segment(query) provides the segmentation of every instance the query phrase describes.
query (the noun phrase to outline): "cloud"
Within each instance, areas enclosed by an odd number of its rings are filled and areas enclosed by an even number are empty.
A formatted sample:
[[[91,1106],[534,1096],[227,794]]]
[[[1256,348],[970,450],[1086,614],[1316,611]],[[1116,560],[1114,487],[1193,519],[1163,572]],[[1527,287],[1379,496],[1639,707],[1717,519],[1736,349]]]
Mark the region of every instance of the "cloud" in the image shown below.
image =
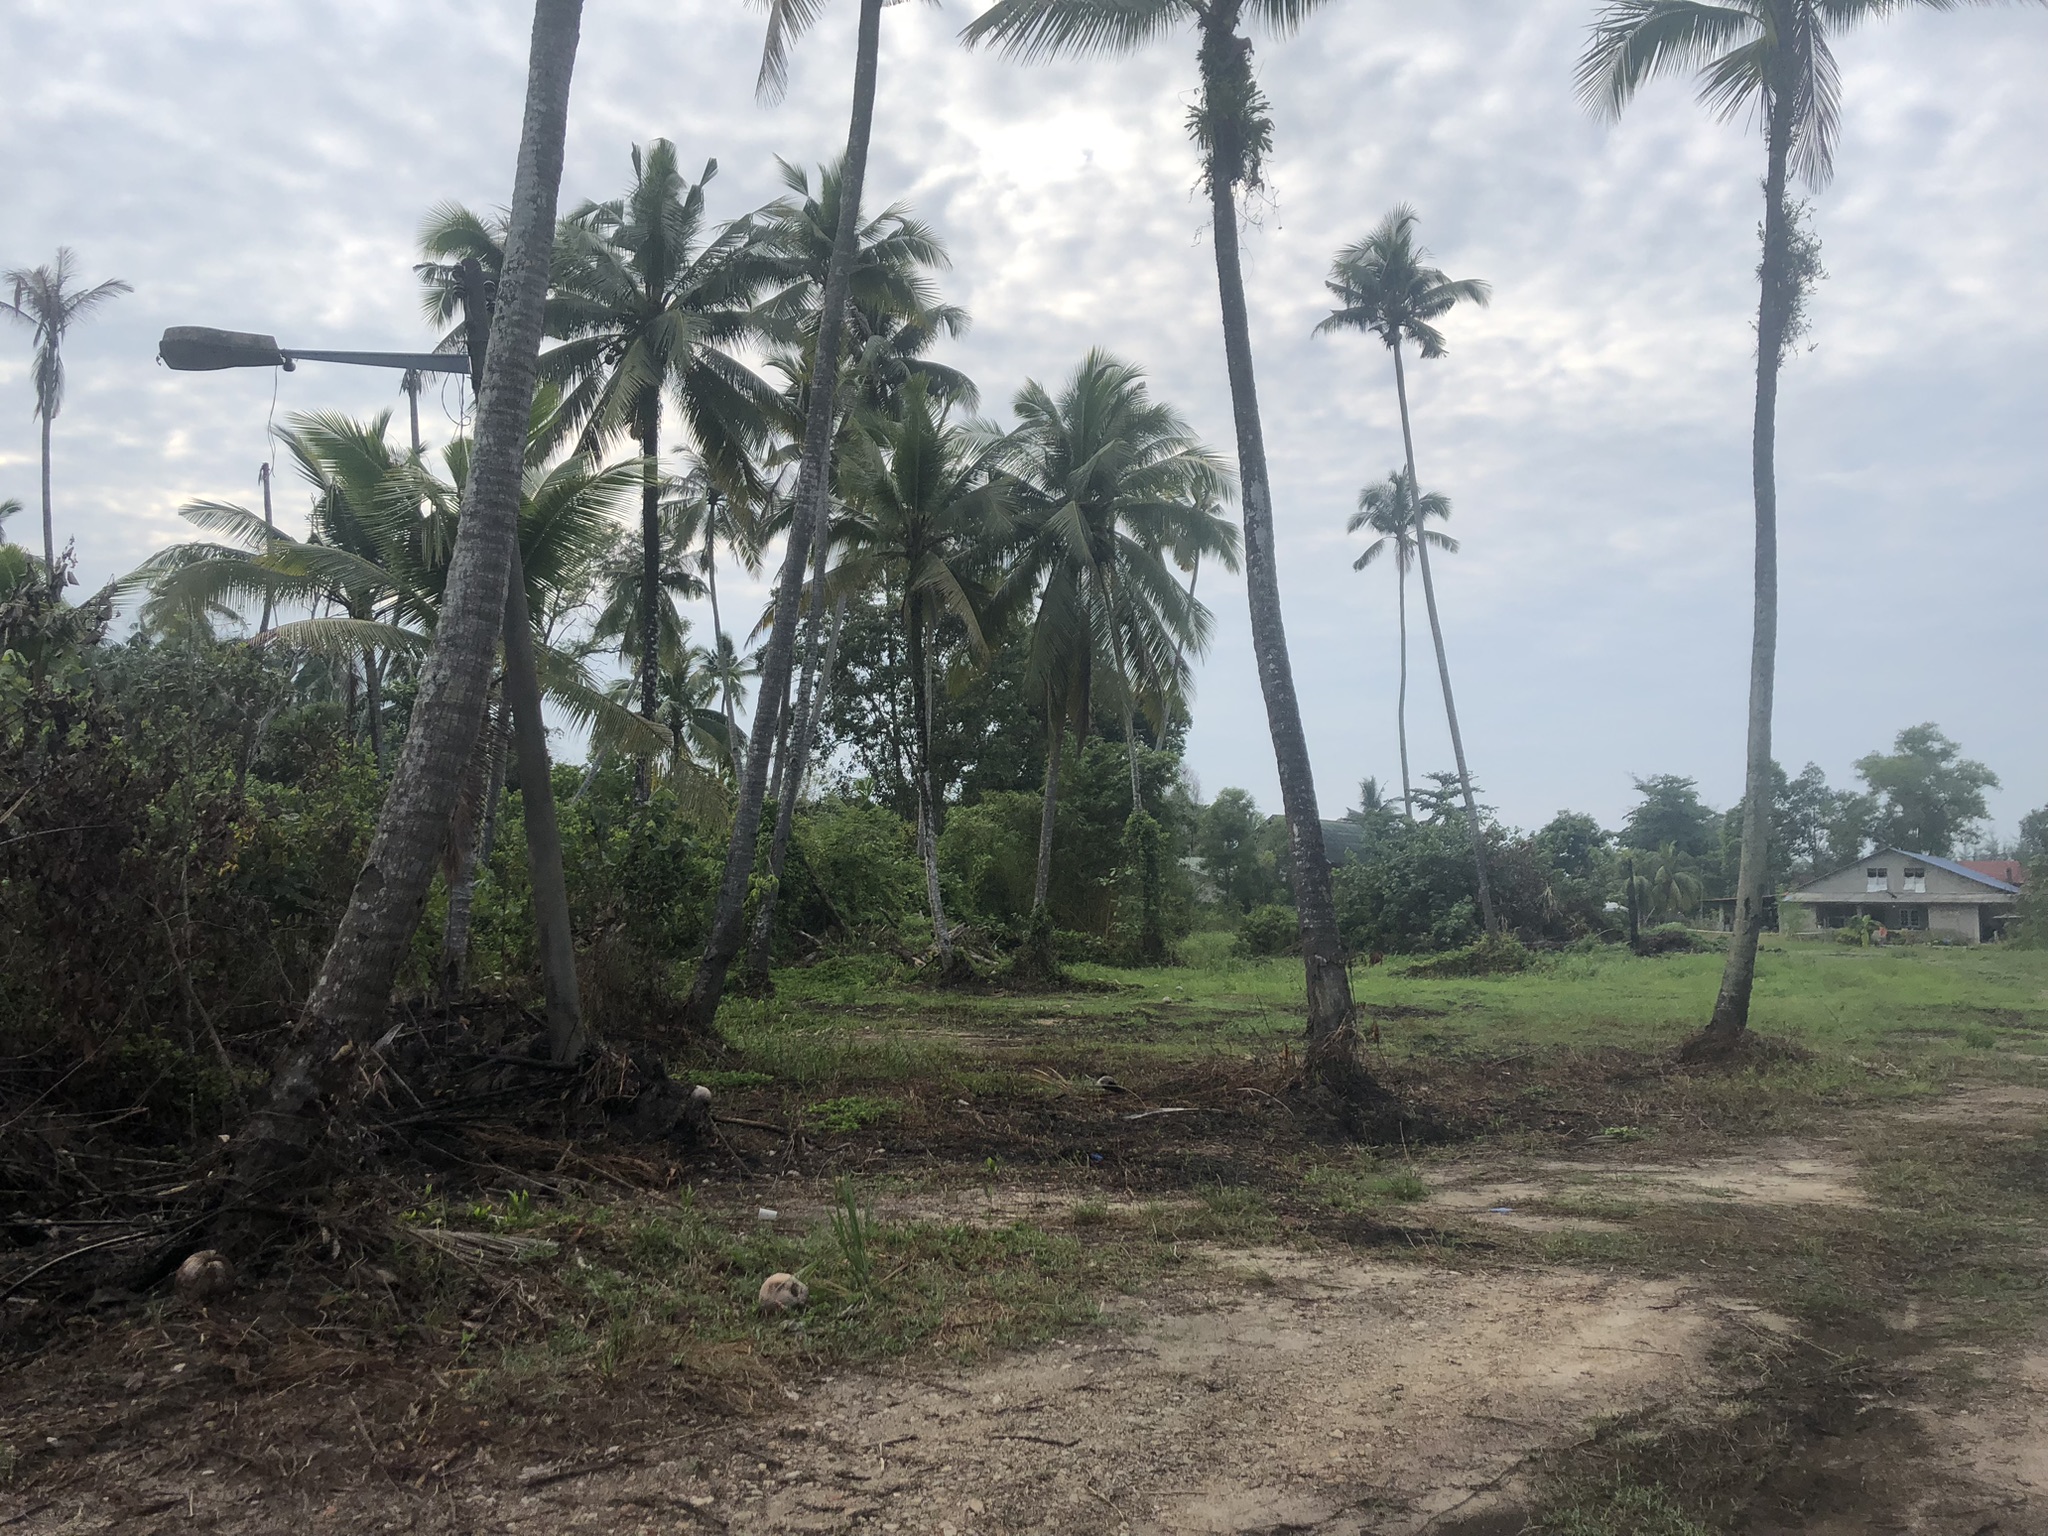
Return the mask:
[[[1743,125],[1712,122],[1679,83],[1654,87],[1613,127],[1587,119],[1569,90],[1587,0],[1372,2],[1322,10],[1294,40],[1258,40],[1255,60],[1277,118],[1270,188],[1244,238],[1291,646],[1327,815],[1344,806],[1362,774],[1393,778],[1393,590],[1384,571],[1353,573],[1342,525],[1359,485],[1393,466],[1401,449],[1385,355],[1360,337],[1311,339],[1330,253],[1406,199],[1445,269],[1493,281],[1493,307],[1453,316],[1451,357],[1411,370],[1422,479],[1453,497],[1464,553],[1439,565],[1440,597],[1468,749],[1490,800],[1527,825],[1566,804],[1618,820],[1634,773],[1685,771],[1723,804],[1739,792],[1749,599],[1749,421],[1759,145]],[[418,219],[443,198],[492,207],[507,197],[530,9],[510,0],[440,6],[33,0],[0,13],[2,261],[32,263],[72,244],[90,276],[123,275],[138,288],[76,333],[58,443],[58,523],[97,582],[183,532],[175,508],[193,495],[251,497],[272,408],[366,411],[399,404],[393,379],[344,369],[175,377],[150,363],[165,324],[208,323],[271,331],[304,345],[417,346],[427,339],[409,268]],[[1815,303],[1816,346],[1787,369],[1780,443],[1784,595],[1777,747],[1790,767],[1814,758],[1836,779],[1903,725],[1931,717],[2004,774],[2000,822],[2048,799],[2048,719],[2030,700],[2048,645],[2031,613],[2044,580],[2048,321],[2048,196],[2027,145],[2048,140],[2048,23],[2021,9],[1904,16],[1842,42],[1847,111],[1837,176],[1812,211],[1831,276]],[[1121,60],[1022,68],[954,45],[966,8],[888,11],[871,197],[909,200],[951,243],[949,293],[976,317],[954,354],[998,409],[1025,378],[1059,375],[1097,342],[1139,361],[1213,442],[1232,447],[1206,216],[1182,122],[1195,79],[1190,36]],[[617,191],[631,143],[666,134],[692,163],[716,155],[715,208],[730,216],[777,195],[773,154],[809,164],[832,156],[844,136],[853,7],[836,6],[798,46],[784,103],[755,103],[758,12],[611,0],[587,11],[564,189],[565,204]],[[1190,756],[1205,787],[1238,783],[1277,803],[1238,584],[1204,576],[1220,633],[1203,668]],[[0,493],[33,496],[35,445],[21,351],[0,342]],[[1450,761],[1424,644],[1411,645],[1410,730],[1418,772]],[[426,403],[433,433],[451,431],[454,394]]]

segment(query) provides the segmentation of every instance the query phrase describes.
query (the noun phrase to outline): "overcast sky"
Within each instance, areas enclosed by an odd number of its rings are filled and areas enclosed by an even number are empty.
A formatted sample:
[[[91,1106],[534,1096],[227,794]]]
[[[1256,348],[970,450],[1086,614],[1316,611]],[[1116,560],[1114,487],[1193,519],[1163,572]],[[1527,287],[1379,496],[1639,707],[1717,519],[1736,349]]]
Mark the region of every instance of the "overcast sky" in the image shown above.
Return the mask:
[[[1393,572],[1353,573],[1344,522],[1360,485],[1398,462],[1399,432],[1386,353],[1360,338],[1312,339],[1330,254],[1407,200],[1442,267],[1493,283],[1493,307],[1452,316],[1450,357],[1411,370],[1422,483],[1451,496],[1461,552],[1437,572],[1466,745],[1486,799],[1524,826],[1567,806],[1618,822],[1635,774],[1687,773],[1717,805],[1739,796],[1750,595],[1749,434],[1761,143],[1744,125],[1713,122],[1678,83],[1653,88],[1617,127],[1590,121],[1569,88],[1592,0],[1345,0],[1255,56],[1276,120],[1270,188],[1244,241],[1291,646],[1326,816],[1352,804],[1362,774],[1396,782]],[[136,288],[74,335],[57,442],[57,519],[90,588],[183,534],[176,507],[198,496],[252,500],[270,412],[397,405],[392,376],[337,368],[174,376],[152,362],[161,328],[186,322],[271,332],[298,346],[425,347],[410,263],[422,213],[443,198],[492,208],[508,198],[531,9],[516,1],[5,0],[0,17],[0,265],[37,264],[69,244],[91,280],[123,276]],[[1855,758],[1930,718],[1999,772],[1998,826],[2047,801],[2048,397],[2048,14],[2017,8],[1907,16],[1842,40],[1846,114],[1836,179],[1813,205],[1830,277],[1814,303],[1814,347],[1787,366],[1779,431],[1783,605],[1777,755],[1851,783]],[[1097,343],[1137,361],[1219,448],[1232,448],[1207,222],[1182,124],[1195,77],[1189,36],[1117,62],[1019,68],[953,44],[972,9],[949,0],[886,12],[870,199],[908,201],[951,245],[947,296],[971,310],[975,328],[948,352],[1001,408],[1026,376],[1052,382]],[[572,113],[563,206],[622,189],[632,142],[670,136],[691,166],[715,155],[714,210],[733,216],[777,195],[773,155],[816,163],[844,143],[854,7],[842,0],[798,47],[787,101],[766,109],[752,95],[760,13],[733,3],[588,0]],[[1205,572],[1219,635],[1199,674],[1189,761],[1206,794],[1235,783],[1278,805],[1240,586]],[[36,444],[24,332],[0,335],[0,492],[30,504],[12,536],[33,543]],[[1416,772],[1451,765],[1425,642],[1413,645],[1409,724]],[[445,435],[453,394],[427,411]]]

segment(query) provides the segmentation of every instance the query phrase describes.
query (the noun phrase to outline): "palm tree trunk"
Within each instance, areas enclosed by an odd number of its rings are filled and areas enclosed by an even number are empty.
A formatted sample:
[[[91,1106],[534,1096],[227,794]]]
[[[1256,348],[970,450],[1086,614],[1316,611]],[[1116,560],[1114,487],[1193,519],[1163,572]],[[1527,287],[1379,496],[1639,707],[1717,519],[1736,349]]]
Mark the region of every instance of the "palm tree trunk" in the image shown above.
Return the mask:
[[[1464,751],[1435,596],[1421,513],[1421,494],[1417,476],[1401,346],[1397,336],[1392,347],[1394,359],[1410,497],[1413,504],[1416,555],[1421,575],[1454,756],[1466,811],[1476,882],[1476,890],[1484,928],[1491,935],[1497,928],[1485,862],[1483,834]]]
[[[655,720],[658,708],[661,578],[660,478],[659,473],[660,411],[658,394],[653,407],[643,413],[638,435],[644,461],[642,495],[641,643],[639,661],[640,706],[644,719]]]
[[[493,848],[497,807],[503,791],[506,744],[503,701],[494,706],[487,704],[485,722],[478,746],[483,762],[472,766],[472,774],[481,766],[483,782],[479,790],[479,817],[474,836],[464,850],[450,886],[439,971],[439,989],[443,1002],[450,1002],[466,990],[475,890],[481,871],[487,867]]]
[[[703,556],[709,597],[714,620],[714,656],[718,665],[721,707],[727,733],[727,749],[732,761],[736,781],[744,771],[744,760],[740,752],[730,677],[725,668],[724,634],[715,573],[715,539],[714,532],[716,501],[715,492],[707,496],[704,552]]]
[[[476,448],[438,624],[421,673],[418,700],[365,864],[305,1006],[291,1029],[262,1102],[235,1143],[236,1208],[277,1205],[283,1185],[301,1174],[373,1071],[369,1045],[383,1024],[394,979],[419,922],[466,761],[479,731],[505,614],[527,431],[536,371],[582,0],[536,0],[526,101],[490,361],[478,413]]]
[[[1271,492],[1264,447],[1239,250],[1233,183],[1227,175],[1213,173],[1209,181],[1219,295],[1241,481],[1244,554],[1252,636],[1288,828],[1306,976],[1308,1063],[1312,1077],[1348,1099],[1373,1086],[1358,1056],[1350,982],[1338,929],[1312,769],[1292,676],[1277,577]],[[1222,7],[1215,7],[1203,27],[1202,68],[1205,98],[1219,100],[1227,71],[1241,62],[1250,45],[1223,25]]]
[[[916,800],[916,827],[919,852],[924,864],[929,912],[933,925],[940,977],[945,977],[952,969],[954,958],[951,931],[945,916],[937,862],[938,816],[936,785],[931,773],[932,699],[921,612],[914,611],[906,628],[908,667],[912,678],[915,758],[911,766]]]
[[[503,624],[506,697],[511,710],[545,999],[551,1059],[559,1065],[575,1061],[585,1046],[563,856],[533,643],[532,621],[525,589],[520,553],[515,542],[510,555],[510,576]]]
[[[794,813],[807,765],[811,734],[815,724],[814,693],[820,678],[820,643],[825,600],[824,581],[829,540],[822,534],[813,540],[812,595],[807,614],[804,663],[800,676],[793,723],[785,713],[785,742],[778,754],[777,781],[773,789],[778,812],[770,844],[768,878],[761,893],[743,969],[750,989],[760,993],[769,987],[771,953],[780,882],[785,869]]]
[[[1791,268],[1791,223],[1785,195],[1789,144],[1789,91],[1772,93],[1758,325],[1757,373],[1752,462],[1755,526],[1753,620],[1744,801],[1733,932],[1720,988],[1708,1026],[1688,1048],[1699,1054],[1723,1054],[1737,1045],[1746,1032],[1762,925],[1773,787],[1772,734],[1778,600],[1775,467],[1775,421],[1779,376],[1787,330],[1796,296]]]
[[[61,595],[62,583],[55,561],[52,489],[52,425],[50,409],[46,406],[41,412],[40,434],[41,456],[41,504],[43,539],[45,549],[46,577],[53,602]]]
[[[368,729],[374,765],[380,775],[384,767],[384,745],[381,706],[381,662],[375,650],[366,650],[364,661],[365,687],[365,701],[368,719]]]
[[[1399,681],[1397,699],[1397,731],[1403,791],[1403,808],[1408,820],[1414,822],[1412,786],[1405,726],[1405,704],[1408,676],[1405,610],[1405,564],[1398,561],[1399,551],[1397,544],[1397,609],[1399,628]]]
[[[1064,726],[1049,700],[1047,709],[1048,755],[1042,802],[1033,903],[1034,911],[1044,908],[1047,904],[1052,863],[1054,835],[1064,740]]]
[[[854,85],[838,225],[821,300],[796,504],[776,589],[773,620],[762,663],[761,700],[736,801],[728,856],[717,899],[711,931],[682,1014],[687,1027],[711,1033],[727,972],[744,939],[744,904],[752,874],[776,722],[791,667],[803,580],[812,538],[824,522],[844,323],[873,118],[882,0],[860,0]]]

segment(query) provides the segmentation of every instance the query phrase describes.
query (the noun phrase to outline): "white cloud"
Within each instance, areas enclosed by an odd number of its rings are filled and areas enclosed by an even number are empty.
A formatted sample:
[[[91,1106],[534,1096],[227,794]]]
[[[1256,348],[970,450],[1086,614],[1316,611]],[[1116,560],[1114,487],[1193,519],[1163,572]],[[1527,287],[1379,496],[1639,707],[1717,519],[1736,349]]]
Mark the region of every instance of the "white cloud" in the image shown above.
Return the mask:
[[[1632,772],[1692,772],[1722,802],[1738,792],[1748,609],[1748,452],[1758,147],[1749,131],[1709,120],[1680,84],[1655,87],[1613,128],[1588,120],[1569,89],[1588,0],[1372,2],[1322,11],[1296,40],[1258,43],[1257,62],[1277,116],[1271,193],[1244,240],[1295,666],[1329,814],[1364,773],[1394,776],[1392,581],[1352,570],[1342,524],[1359,484],[1394,465],[1400,446],[1385,355],[1360,338],[1311,339],[1330,253],[1406,199],[1445,268],[1494,282],[1494,307],[1453,317],[1451,357],[1412,370],[1422,478],[1453,496],[1463,550],[1438,576],[1467,742],[1490,799],[1527,824],[1566,804],[1618,818]],[[396,407],[393,381],[344,369],[173,377],[150,364],[163,325],[201,322],[272,331],[305,344],[418,346],[425,339],[409,269],[417,221],[434,201],[503,202],[516,132],[529,8],[518,0],[286,8],[247,0],[106,0],[88,9],[42,0],[0,12],[2,261],[32,263],[70,243],[91,276],[124,275],[138,288],[76,334],[58,444],[59,524],[97,581],[179,534],[175,505],[195,494],[250,498],[271,409]],[[1789,766],[1814,757],[1836,778],[1901,725],[1932,717],[2005,775],[2001,821],[2048,799],[2048,723],[2024,683],[2048,664],[2048,639],[2026,617],[2048,573],[2044,539],[2048,201],[2031,147],[2048,139],[2048,24],[2020,9],[1906,16],[1843,41],[1847,110],[1837,181],[1814,203],[1831,277],[1815,303],[1817,346],[1787,371],[1780,454],[1785,587],[1778,744]],[[950,293],[976,316],[956,355],[999,408],[1024,377],[1059,374],[1096,342],[1135,358],[1216,443],[1231,446],[1205,215],[1181,121],[1194,83],[1190,37],[1121,61],[1022,68],[954,46],[964,6],[888,11],[871,197],[909,200],[952,244]],[[616,191],[631,141],[672,136],[689,164],[716,154],[715,208],[730,215],[777,194],[772,154],[814,164],[843,138],[853,7],[838,5],[798,47],[786,102],[764,109],[753,99],[757,12],[611,0],[586,14],[564,202]],[[1209,789],[1238,782],[1275,801],[1238,586],[1205,576],[1221,633],[1201,676],[1192,762]],[[0,360],[0,494],[30,494],[36,447],[14,338]],[[1412,647],[1411,728],[1417,769],[1449,763],[1423,646]],[[450,422],[431,394],[423,412],[438,436]]]

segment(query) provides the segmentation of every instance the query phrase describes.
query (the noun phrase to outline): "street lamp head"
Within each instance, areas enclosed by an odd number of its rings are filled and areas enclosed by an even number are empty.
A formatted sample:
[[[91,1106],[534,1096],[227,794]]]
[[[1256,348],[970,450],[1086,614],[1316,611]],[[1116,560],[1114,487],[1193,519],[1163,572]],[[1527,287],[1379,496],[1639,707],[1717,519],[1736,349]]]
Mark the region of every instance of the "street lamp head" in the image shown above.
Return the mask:
[[[241,367],[281,367],[289,371],[295,365],[283,354],[273,336],[190,326],[168,327],[160,340],[158,356],[165,365],[176,371],[215,371]]]

